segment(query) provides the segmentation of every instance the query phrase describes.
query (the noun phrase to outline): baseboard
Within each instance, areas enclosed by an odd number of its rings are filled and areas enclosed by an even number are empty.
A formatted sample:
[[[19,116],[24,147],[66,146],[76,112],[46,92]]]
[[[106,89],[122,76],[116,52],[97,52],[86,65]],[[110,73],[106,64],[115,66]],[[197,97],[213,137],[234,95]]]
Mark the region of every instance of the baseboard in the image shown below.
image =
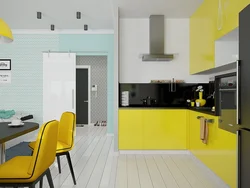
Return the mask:
[[[189,154],[189,151],[187,150],[119,150],[119,153],[122,154],[141,154],[145,155],[149,154],[147,155],[154,154],[152,155],[157,154],[167,154],[171,155],[178,154]]]
[[[82,124],[76,124],[76,127],[84,127],[86,125]]]
[[[107,136],[114,136],[114,133],[107,133]]]
[[[76,124],[76,127],[81,127],[79,128],[85,127],[94,126],[94,124]]]
[[[204,170],[215,182],[217,182],[220,188],[231,188],[219,177],[209,168],[195,156],[189,151],[189,153],[192,158],[196,163],[196,164]]]

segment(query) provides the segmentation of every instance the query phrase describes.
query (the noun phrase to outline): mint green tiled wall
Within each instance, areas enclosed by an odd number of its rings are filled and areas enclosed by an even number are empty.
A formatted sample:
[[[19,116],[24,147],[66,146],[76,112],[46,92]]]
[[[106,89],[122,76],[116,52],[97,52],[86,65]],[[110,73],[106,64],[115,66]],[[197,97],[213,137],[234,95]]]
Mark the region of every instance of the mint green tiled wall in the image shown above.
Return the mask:
[[[0,84],[0,109],[13,109],[17,111],[25,114],[29,113],[34,115],[34,121],[42,123],[43,117],[43,78],[42,51],[53,50],[59,50],[59,35],[14,35],[14,42],[10,44],[0,44],[0,58],[10,58],[12,62],[12,69],[11,71],[12,75],[12,79],[11,84]]]
[[[10,44],[0,44],[0,58],[11,58],[12,62],[12,83],[4,85],[0,83],[0,109],[13,109],[25,113],[30,113],[34,115],[34,121],[42,123],[43,116],[42,112],[43,106],[43,98],[42,94],[43,92],[42,88],[43,88],[42,52],[50,50],[53,51],[78,51],[76,55],[107,55],[108,59],[108,104],[108,133],[113,133],[113,93],[114,95],[113,86],[114,81],[113,79],[114,45],[114,38],[113,34],[87,35],[83,35],[79,34],[75,35],[70,34],[66,35],[48,34],[44,34],[30,35],[20,34],[18,35],[14,35],[14,42]]]

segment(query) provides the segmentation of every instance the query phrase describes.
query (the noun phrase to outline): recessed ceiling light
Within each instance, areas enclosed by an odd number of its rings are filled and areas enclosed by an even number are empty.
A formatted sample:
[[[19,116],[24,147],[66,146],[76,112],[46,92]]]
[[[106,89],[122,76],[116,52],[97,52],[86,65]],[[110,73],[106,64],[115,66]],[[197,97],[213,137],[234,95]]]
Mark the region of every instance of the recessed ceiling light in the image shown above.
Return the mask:
[[[76,12],[76,17],[77,19],[81,19],[81,12]]]
[[[42,17],[42,13],[41,12],[37,12],[37,19],[41,19]]]
[[[51,31],[54,31],[55,29],[55,25],[52,24],[51,27]]]
[[[86,23],[84,26],[84,30],[87,31],[88,29],[88,25]]]

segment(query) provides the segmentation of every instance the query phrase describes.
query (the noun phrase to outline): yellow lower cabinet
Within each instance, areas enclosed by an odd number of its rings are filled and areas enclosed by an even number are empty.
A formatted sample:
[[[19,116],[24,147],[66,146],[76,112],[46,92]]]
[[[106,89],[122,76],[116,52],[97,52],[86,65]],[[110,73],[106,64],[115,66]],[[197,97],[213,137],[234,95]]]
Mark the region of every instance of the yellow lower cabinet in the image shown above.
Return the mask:
[[[189,148],[193,155],[194,155],[209,168],[217,175],[226,183],[232,188],[236,188],[236,135],[218,128],[218,121],[219,117],[208,115],[201,113],[190,111],[189,114],[189,138],[190,140],[189,144]],[[204,144],[200,139],[200,122],[197,118],[197,116],[203,116],[207,119],[213,119],[215,123],[208,123],[209,128],[208,143]]]
[[[148,109],[143,111],[143,146],[145,150],[178,150],[187,149],[187,129],[186,116],[187,110],[152,110]]]
[[[119,149],[122,150],[139,150],[143,149],[143,142],[142,138],[143,134],[142,129],[143,131],[143,120],[142,116],[144,110],[132,109],[121,109],[123,110],[119,110],[119,126],[118,130],[119,136],[118,135],[119,141]]]
[[[119,149],[122,150],[178,150],[187,149],[187,125],[186,118],[187,110],[169,110],[147,109],[119,109]]]

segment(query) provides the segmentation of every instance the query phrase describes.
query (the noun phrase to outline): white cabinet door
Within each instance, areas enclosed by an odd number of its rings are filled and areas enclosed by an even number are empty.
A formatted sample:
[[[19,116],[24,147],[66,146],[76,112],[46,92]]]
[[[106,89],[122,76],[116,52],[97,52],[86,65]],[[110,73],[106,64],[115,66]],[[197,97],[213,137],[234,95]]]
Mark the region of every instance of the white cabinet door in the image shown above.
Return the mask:
[[[66,111],[75,112],[75,103],[76,95],[75,97],[76,73],[76,53],[43,53],[43,121],[46,122],[55,119],[59,120],[62,113]]]

